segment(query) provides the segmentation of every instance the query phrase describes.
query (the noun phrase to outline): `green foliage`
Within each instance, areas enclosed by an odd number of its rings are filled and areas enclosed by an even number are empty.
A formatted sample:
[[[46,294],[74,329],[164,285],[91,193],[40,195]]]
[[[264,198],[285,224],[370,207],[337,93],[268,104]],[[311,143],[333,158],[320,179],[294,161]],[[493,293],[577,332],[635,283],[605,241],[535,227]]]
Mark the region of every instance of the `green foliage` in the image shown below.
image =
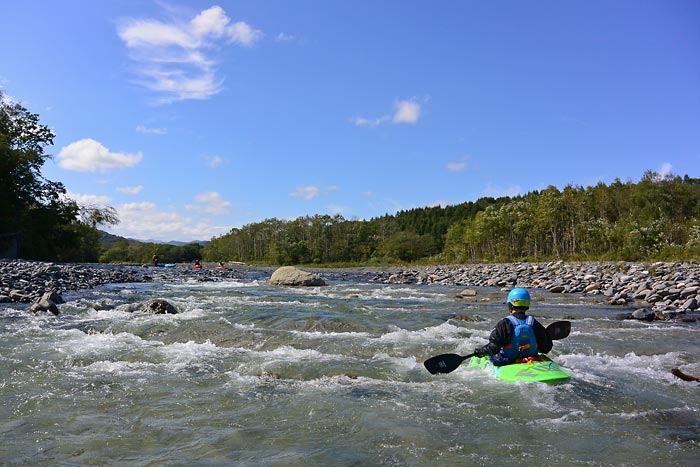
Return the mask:
[[[19,104],[8,101],[0,90],[0,240],[0,254],[7,253],[28,259],[85,262],[97,260],[99,252],[96,225],[116,223],[116,213],[110,208],[102,210],[94,207],[82,207],[65,197],[66,190],[61,183],[46,180],[41,174],[41,168],[50,156],[44,152],[44,147],[53,144],[54,135],[47,126],[40,124],[38,115],[33,114]]]
[[[209,261],[230,260],[258,263],[289,264],[324,263],[386,264],[436,260],[442,262],[479,262],[558,259],[581,260],[636,260],[700,258],[700,179],[672,176],[661,177],[653,172],[647,172],[639,183],[615,181],[610,186],[600,183],[591,187],[567,186],[562,190],[551,186],[542,191],[512,198],[485,198],[455,206],[418,208],[366,221],[350,221],[338,216],[305,216],[292,221],[273,219],[249,225],[212,240],[203,249],[204,259]]]
[[[104,250],[99,258],[99,262],[110,263],[123,263],[142,264],[151,263],[153,254],[157,254],[160,263],[189,263],[202,259],[202,251],[203,247],[197,243],[193,243],[185,245],[175,245],[136,241],[110,235],[103,232],[100,241]]]

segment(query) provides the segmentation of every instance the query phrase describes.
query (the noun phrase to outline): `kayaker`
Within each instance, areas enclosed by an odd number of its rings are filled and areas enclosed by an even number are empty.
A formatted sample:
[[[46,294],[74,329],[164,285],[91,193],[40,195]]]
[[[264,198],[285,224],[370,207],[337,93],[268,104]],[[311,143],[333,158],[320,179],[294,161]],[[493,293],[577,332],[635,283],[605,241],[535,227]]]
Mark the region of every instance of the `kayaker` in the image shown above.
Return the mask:
[[[537,358],[539,353],[548,353],[552,348],[552,341],[544,327],[532,316],[526,316],[526,312],[529,308],[531,298],[529,292],[523,288],[515,288],[508,293],[507,304],[510,315],[500,320],[490,334],[489,343],[473,351],[477,357],[490,356],[494,365],[501,366],[522,361],[529,358]]]
[[[152,257],[152,260],[153,266],[158,266],[159,258],[157,254],[155,252]]]

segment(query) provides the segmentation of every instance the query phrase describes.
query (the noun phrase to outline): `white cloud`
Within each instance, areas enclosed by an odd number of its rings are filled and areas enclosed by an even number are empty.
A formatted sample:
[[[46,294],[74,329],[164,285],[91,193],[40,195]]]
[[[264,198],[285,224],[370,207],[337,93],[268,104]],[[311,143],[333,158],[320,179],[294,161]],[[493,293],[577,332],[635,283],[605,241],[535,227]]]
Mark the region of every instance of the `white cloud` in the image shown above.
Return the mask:
[[[417,122],[420,115],[420,111],[421,107],[417,102],[402,100],[404,101],[399,101],[395,104],[396,110],[392,121],[395,123],[407,123],[414,124]]]
[[[206,157],[207,162],[207,166],[211,168],[216,168],[220,166],[224,163],[224,159],[217,155],[216,155],[212,157]]]
[[[136,127],[136,131],[139,133],[146,134],[152,134],[163,135],[167,134],[167,128],[148,128],[142,125],[140,125]]]
[[[105,207],[111,202],[111,198],[101,195],[80,194],[75,192],[67,191],[65,195],[66,198],[76,201],[79,205],[84,206],[88,206]]]
[[[229,231],[230,227],[211,226],[207,222],[195,221],[176,212],[165,212],[159,211],[154,203],[147,202],[129,203],[116,206],[117,213],[120,221],[119,225],[108,228],[109,232],[121,236],[143,240],[179,241],[206,240]]]
[[[664,163],[661,168],[659,172],[659,175],[662,179],[671,174],[672,166],[672,164],[668,163]]]
[[[192,211],[198,211],[215,215],[225,215],[229,214],[229,207],[231,206],[231,202],[222,199],[218,192],[205,192],[195,196],[195,200],[196,204],[185,205],[185,209]]]
[[[486,186],[483,191],[483,196],[496,198],[506,196],[511,197],[516,196],[520,194],[522,190],[520,186],[516,185],[511,185],[504,188],[495,186],[489,183]]]
[[[347,208],[343,206],[331,204],[327,206],[328,211],[333,214],[337,214],[344,215],[344,214],[347,210]]]
[[[74,142],[65,147],[63,147],[58,155],[59,165],[66,170],[72,170],[82,172],[96,172],[94,171],[106,172],[112,169],[130,167],[137,165],[142,159],[142,153],[130,154],[111,152],[104,146],[100,143],[92,139],[88,138]]]
[[[143,190],[143,185],[138,185],[140,186],[126,187],[119,187],[115,189],[119,192],[135,195],[138,194]]]
[[[292,41],[296,38],[292,35],[287,34],[282,32],[281,32],[276,36],[275,40],[279,42],[287,42]]]
[[[232,42],[248,47],[254,45],[262,36],[262,31],[251,28],[247,23],[239,21],[229,28],[228,31],[229,37]]]
[[[303,186],[299,186],[296,191],[289,193],[292,197],[298,197],[308,201],[318,196],[319,194],[319,189],[314,186],[309,186],[305,187]]]
[[[464,162],[449,162],[446,167],[448,171],[455,172],[463,171],[466,167],[466,163]]]
[[[155,20],[137,19],[126,21],[119,27],[118,34],[131,52],[130,57],[141,66],[138,70],[142,85],[163,95],[162,102],[171,102],[188,99],[206,99],[220,92],[224,80],[215,76],[216,61],[206,56],[205,51],[218,48],[225,43],[233,43],[247,47],[252,46],[262,38],[263,33],[244,22],[230,24],[230,20],[223,9],[217,5],[201,12],[189,22],[173,21],[168,23]]]
[[[467,162],[472,158],[468,155],[461,157],[461,161],[449,162],[446,166],[447,170],[453,172],[459,172],[465,170],[467,163]]]
[[[381,117],[373,119],[367,119],[363,117],[359,117],[355,118],[354,122],[356,126],[364,126],[374,128],[386,122],[390,121],[391,117],[387,115]]]
[[[395,110],[393,117],[389,115],[386,115],[376,118],[357,117],[352,120],[356,126],[361,126],[375,128],[390,121],[396,124],[401,124],[406,123],[415,124],[418,120],[420,116],[421,107],[419,103],[413,100],[399,100],[394,104]]]

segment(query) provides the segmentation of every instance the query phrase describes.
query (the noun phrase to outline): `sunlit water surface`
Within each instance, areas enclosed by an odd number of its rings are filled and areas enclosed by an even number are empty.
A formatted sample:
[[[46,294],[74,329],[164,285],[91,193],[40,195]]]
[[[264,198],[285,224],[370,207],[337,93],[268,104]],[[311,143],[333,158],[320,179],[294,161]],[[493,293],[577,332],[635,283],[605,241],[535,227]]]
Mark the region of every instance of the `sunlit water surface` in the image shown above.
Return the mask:
[[[486,342],[491,328],[504,313],[503,292],[482,288],[473,302],[453,298],[462,288],[437,286],[383,285],[338,280],[320,288],[274,288],[262,280],[113,285],[72,295],[58,317],[29,315],[15,307],[0,308],[0,398],[0,465],[376,466],[537,465],[697,465],[700,458],[700,384],[678,381],[668,370],[677,367],[690,374],[700,374],[699,324],[691,323],[646,323],[613,319],[624,309],[608,307],[599,299],[534,292],[533,312],[544,324],[568,318],[574,323],[569,338],[556,342],[551,357],[574,373],[571,381],[556,385],[499,382],[480,369],[462,367],[447,375],[430,375],[421,364],[427,357],[446,352],[467,353]],[[131,304],[164,297],[181,311],[176,315],[149,315],[127,312]]]

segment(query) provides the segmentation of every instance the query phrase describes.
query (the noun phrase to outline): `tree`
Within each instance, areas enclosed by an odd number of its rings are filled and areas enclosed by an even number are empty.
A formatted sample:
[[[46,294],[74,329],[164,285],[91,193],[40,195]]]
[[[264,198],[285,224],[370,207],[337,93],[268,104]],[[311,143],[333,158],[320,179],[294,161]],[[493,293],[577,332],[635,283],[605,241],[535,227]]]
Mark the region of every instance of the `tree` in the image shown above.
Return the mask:
[[[0,238],[13,238],[19,241],[18,256],[31,259],[67,261],[95,261],[100,253],[96,225],[117,222],[116,215],[113,209],[82,208],[65,196],[66,190],[62,183],[46,180],[41,173],[41,167],[51,156],[44,152],[44,147],[52,145],[55,135],[47,126],[40,123],[38,115],[30,112],[19,103],[11,102],[0,90]]]

